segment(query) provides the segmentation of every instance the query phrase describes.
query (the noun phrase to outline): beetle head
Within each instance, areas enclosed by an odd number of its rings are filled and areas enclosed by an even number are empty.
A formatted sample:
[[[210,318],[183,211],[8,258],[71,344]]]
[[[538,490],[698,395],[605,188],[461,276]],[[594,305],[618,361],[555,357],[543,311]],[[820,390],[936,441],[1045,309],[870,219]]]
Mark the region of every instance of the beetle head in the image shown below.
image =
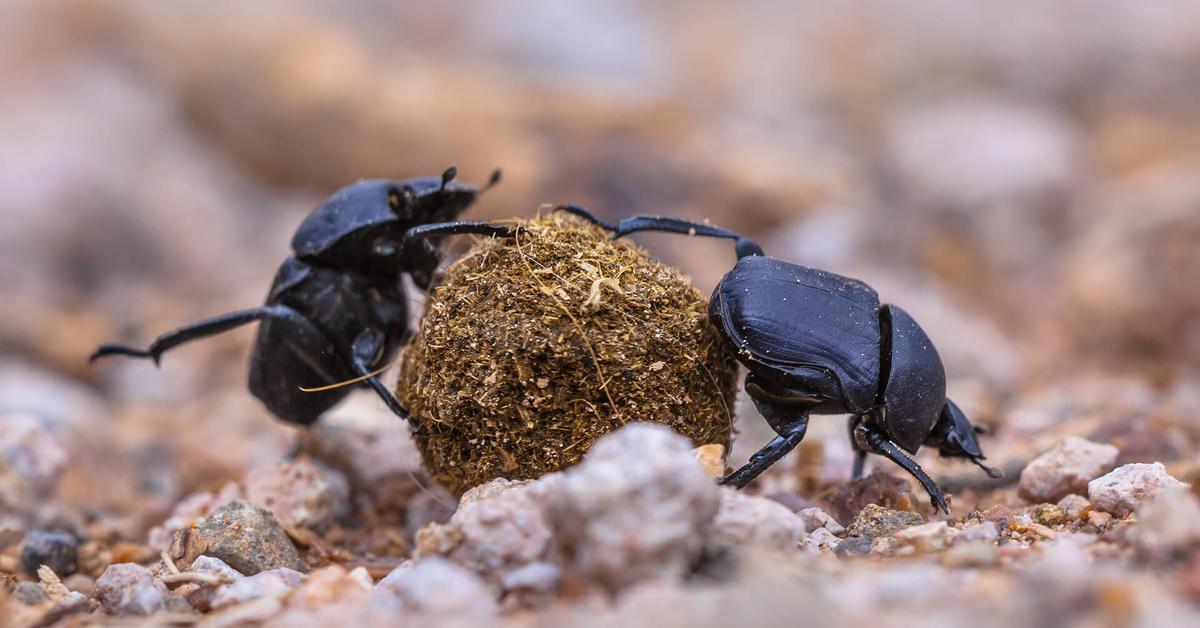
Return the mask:
[[[414,276],[432,273],[440,258],[435,249],[411,259],[401,255],[401,241],[408,228],[421,224],[453,220],[474,201],[481,190],[472,185],[455,181],[456,169],[452,166],[439,177],[426,177],[399,181],[378,179],[361,181],[338,190],[303,222],[294,236],[292,245],[297,256],[318,261],[339,268],[376,276],[394,277],[403,272],[413,272]],[[497,170],[484,190],[500,179]]]
[[[964,458],[982,468],[992,479],[1004,476],[1000,470],[986,466],[980,461],[986,458],[983,454],[976,435],[981,430],[972,426],[960,408],[952,400],[946,400],[937,424],[926,440],[926,445],[938,447],[940,456]]]
[[[942,362],[931,341],[921,327],[902,309],[894,305],[884,305],[880,310],[882,349],[880,379],[879,405],[874,411],[877,424],[882,426],[892,441],[910,453],[915,453],[934,427],[945,404],[945,374]]]

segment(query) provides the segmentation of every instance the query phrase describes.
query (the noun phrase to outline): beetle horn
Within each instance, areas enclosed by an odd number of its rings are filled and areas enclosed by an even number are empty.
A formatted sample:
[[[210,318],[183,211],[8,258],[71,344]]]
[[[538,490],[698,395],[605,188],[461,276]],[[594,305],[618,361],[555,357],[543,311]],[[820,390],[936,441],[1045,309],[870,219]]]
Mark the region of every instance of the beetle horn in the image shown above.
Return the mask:
[[[454,165],[450,165],[443,173],[441,177],[441,190],[445,188],[447,184],[454,180],[457,176],[457,167]]]

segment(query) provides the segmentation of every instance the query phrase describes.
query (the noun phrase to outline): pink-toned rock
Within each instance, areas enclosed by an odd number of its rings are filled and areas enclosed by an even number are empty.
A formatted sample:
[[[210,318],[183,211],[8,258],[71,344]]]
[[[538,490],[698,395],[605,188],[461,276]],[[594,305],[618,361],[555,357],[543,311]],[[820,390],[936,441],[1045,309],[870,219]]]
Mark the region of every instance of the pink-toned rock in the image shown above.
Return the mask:
[[[803,519],[786,507],[770,499],[743,494],[730,488],[724,488],[721,493],[720,508],[714,521],[713,536],[718,543],[731,546],[758,545],[786,551],[798,551],[800,541],[805,537],[806,527]]]
[[[1110,445],[1092,442],[1077,436],[1068,436],[1052,448],[1031,461],[1021,472],[1018,488],[1020,496],[1035,503],[1055,502],[1069,494],[1083,494],[1087,492],[1088,482],[1113,469],[1119,452],[1117,448]]]
[[[43,422],[33,416],[21,413],[0,414],[0,510],[14,509],[43,500],[53,492],[67,461],[67,452]]]
[[[104,572],[96,582],[95,594],[106,612],[116,616],[133,615],[145,616],[166,609],[169,593],[165,585],[154,577],[149,569],[133,563],[119,563],[108,566]]]
[[[260,572],[251,576],[238,578],[230,584],[221,586],[211,600],[211,608],[219,609],[263,598],[280,599],[305,582],[307,576],[297,571],[286,568],[278,568]]]
[[[417,533],[417,558],[440,555],[478,574],[495,584],[500,584],[508,573],[528,564],[545,560],[552,548],[551,541],[552,534],[542,514],[547,486],[562,478],[549,476],[534,481],[514,481],[498,479],[473,488],[462,496],[459,507],[447,524],[430,524]]]
[[[496,613],[497,607],[491,591],[478,576],[456,564],[436,556],[421,560],[406,562],[392,571],[375,586],[371,595],[372,603],[385,608],[397,616],[410,616],[415,614],[455,616],[462,619],[473,618],[478,621],[484,621]]]
[[[247,500],[272,512],[282,525],[322,528],[349,510],[349,486],[345,478],[337,471],[305,460],[296,460],[259,467],[249,472],[243,480],[245,493]]]
[[[1137,508],[1141,503],[1154,499],[1168,489],[1175,488],[1188,488],[1186,484],[1169,475],[1161,463],[1156,462],[1151,464],[1139,463],[1128,464],[1092,481],[1088,485],[1088,497],[1094,507],[1123,518]]]
[[[660,424],[633,423],[598,440],[580,464],[566,471],[560,485],[550,492],[545,513],[568,571],[586,582],[596,582],[614,592],[643,579],[682,576],[697,562],[722,500],[716,483],[704,472],[691,453],[690,441]]]
[[[1141,556],[1150,560],[1163,561],[1187,557],[1195,548],[1200,547],[1200,501],[1189,491],[1178,488],[1167,488],[1156,498],[1144,503],[1137,508],[1138,524],[1129,530],[1129,537]]]

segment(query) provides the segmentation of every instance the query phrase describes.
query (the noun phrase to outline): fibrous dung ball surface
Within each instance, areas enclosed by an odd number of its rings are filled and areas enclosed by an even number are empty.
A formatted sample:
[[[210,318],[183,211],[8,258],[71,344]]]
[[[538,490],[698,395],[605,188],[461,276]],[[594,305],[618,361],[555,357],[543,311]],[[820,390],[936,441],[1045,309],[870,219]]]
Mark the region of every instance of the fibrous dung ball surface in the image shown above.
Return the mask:
[[[612,241],[604,230],[562,214],[526,221],[517,237],[482,239],[448,269],[447,278],[430,295],[420,331],[403,353],[397,396],[410,411],[414,434],[430,475],[456,494],[494,478],[530,479],[577,463],[597,438],[633,421],[664,423],[697,444],[729,444],[737,372],[735,358],[708,320],[706,300],[677,269],[655,261],[646,252],[624,241]]]

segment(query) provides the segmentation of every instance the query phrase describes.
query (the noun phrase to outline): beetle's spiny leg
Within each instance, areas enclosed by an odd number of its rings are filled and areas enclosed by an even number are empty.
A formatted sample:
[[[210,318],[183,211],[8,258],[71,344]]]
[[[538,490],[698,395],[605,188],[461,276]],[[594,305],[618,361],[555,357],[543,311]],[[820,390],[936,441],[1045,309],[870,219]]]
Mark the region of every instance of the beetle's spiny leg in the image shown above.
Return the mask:
[[[865,430],[866,439],[875,452],[891,460],[915,477],[922,485],[929,495],[936,508],[942,510],[945,514],[949,515],[948,504],[944,494],[941,489],[912,458],[907,455],[894,444],[876,431],[861,425],[859,429]]]

